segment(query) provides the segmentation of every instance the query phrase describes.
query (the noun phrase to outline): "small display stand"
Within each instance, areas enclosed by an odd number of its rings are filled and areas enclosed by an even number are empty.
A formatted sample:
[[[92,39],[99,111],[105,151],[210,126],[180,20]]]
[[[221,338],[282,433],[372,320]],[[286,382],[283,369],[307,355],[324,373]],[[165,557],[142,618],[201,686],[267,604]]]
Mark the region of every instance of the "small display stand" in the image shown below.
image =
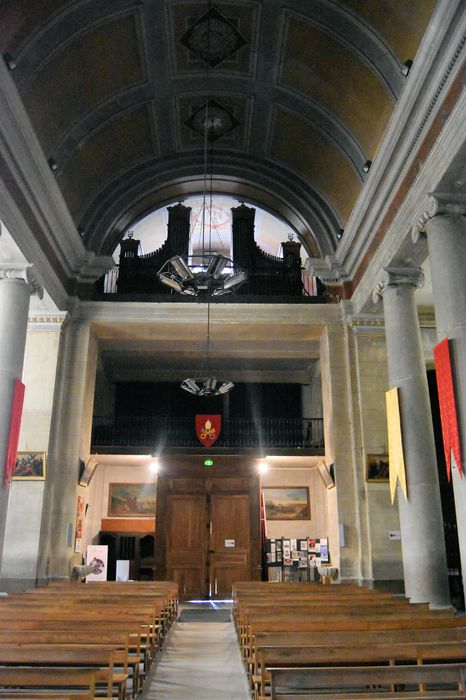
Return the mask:
[[[329,563],[328,538],[317,538],[307,537],[305,538],[274,538],[266,540],[266,557],[268,581],[315,581],[320,579],[316,568]]]

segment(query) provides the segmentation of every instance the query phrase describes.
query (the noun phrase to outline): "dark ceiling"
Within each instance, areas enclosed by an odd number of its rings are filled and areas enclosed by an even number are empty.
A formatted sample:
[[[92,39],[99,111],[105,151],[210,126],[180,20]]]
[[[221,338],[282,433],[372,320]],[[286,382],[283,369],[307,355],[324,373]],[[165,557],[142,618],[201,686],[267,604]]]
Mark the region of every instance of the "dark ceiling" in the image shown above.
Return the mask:
[[[414,58],[435,4],[435,0],[247,0],[213,3],[184,0],[3,0],[0,4],[1,48],[47,159],[54,167],[60,189],[88,249],[109,255],[131,223],[160,205],[202,190],[204,161],[202,126],[206,101],[210,98],[216,139],[209,148],[215,189],[259,204],[287,219],[297,229],[311,254],[318,256],[333,252],[362,187],[364,162],[373,160],[404,83],[401,64]]]

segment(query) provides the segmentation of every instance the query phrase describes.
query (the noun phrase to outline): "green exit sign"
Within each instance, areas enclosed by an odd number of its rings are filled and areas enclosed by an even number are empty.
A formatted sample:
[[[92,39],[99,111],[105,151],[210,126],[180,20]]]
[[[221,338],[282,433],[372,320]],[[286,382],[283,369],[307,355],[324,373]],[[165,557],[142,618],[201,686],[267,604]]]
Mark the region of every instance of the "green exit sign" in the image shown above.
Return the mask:
[[[213,466],[214,464],[214,463],[213,459],[208,458],[204,460],[204,466],[209,467]]]

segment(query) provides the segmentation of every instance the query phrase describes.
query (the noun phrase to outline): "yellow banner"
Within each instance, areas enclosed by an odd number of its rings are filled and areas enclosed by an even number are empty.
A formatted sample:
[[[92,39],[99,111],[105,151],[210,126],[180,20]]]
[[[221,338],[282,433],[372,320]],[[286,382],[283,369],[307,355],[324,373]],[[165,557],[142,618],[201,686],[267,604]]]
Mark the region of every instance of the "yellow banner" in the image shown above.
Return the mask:
[[[403,451],[398,390],[396,387],[386,392],[387,425],[388,431],[389,463],[389,475],[391,499],[393,505],[395,495],[397,480],[399,480],[400,486],[407,500],[406,472]]]

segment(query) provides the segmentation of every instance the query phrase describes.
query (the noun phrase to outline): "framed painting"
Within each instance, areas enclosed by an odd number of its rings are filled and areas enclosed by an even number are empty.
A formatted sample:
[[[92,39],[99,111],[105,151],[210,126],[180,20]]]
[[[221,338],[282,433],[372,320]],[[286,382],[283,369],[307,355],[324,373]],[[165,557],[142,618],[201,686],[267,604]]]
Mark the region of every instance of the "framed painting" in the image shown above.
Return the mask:
[[[309,488],[304,486],[302,487],[267,487],[262,489],[264,497],[266,520],[311,520],[310,508]]]
[[[16,459],[12,477],[15,480],[45,480],[46,472],[46,452],[35,452],[29,451],[27,452],[18,452],[16,455]]]
[[[108,515],[116,517],[146,517],[150,516],[154,517],[156,512],[156,483],[109,483],[109,496]]]
[[[366,482],[389,482],[389,459],[387,454],[368,454],[366,462]]]

